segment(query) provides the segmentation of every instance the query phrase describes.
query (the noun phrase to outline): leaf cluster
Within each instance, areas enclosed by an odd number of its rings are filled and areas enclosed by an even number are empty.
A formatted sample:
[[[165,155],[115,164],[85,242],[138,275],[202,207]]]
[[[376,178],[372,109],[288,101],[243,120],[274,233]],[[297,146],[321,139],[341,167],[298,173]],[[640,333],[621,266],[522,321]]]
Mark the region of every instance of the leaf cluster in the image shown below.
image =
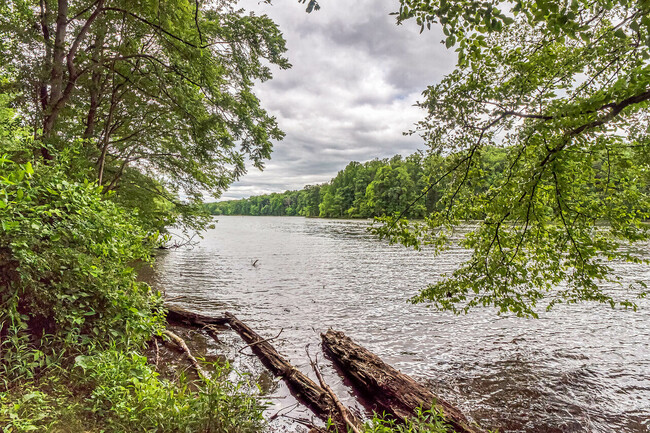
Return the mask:
[[[512,312],[518,315],[535,315],[538,302],[549,308],[559,302],[593,301],[635,308],[634,297],[647,294],[643,280],[622,291],[603,289],[619,281],[608,261],[647,263],[647,257],[630,245],[648,240],[649,197],[647,187],[649,168],[650,34],[648,2],[608,1],[584,2],[576,0],[569,2],[526,1],[512,2],[472,2],[468,9],[438,1],[402,1],[402,18],[415,17],[421,23],[439,22],[445,32],[456,39],[447,45],[458,43],[458,65],[454,71],[426,90],[421,105],[429,114],[413,132],[423,136],[432,153],[445,156],[449,166],[438,179],[448,181],[448,189],[441,200],[445,209],[431,214],[412,231],[407,222],[389,219],[379,234],[415,247],[426,242],[440,247],[449,241],[449,228],[478,216],[479,224],[459,243],[473,251],[472,258],[454,273],[423,291],[414,301],[432,301],[437,308],[459,312],[481,305],[494,305],[502,312]],[[480,160],[487,147],[502,147],[507,156],[503,175],[489,180],[485,189],[477,194],[474,185],[486,181]]]
[[[137,221],[113,203],[103,199],[101,188],[87,181],[82,183],[68,180],[60,167],[14,163],[3,156],[0,160],[0,248],[4,257],[0,316],[3,335],[40,337],[52,336],[60,341],[52,347],[74,347],[87,345],[97,341],[120,340],[136,345],[142,344],[161,324],[160,318],[154,313],[160,304],[159,298],[145,285],[135,281],[134,263],[145,262],[149,259],[147,234],[139,227]]]

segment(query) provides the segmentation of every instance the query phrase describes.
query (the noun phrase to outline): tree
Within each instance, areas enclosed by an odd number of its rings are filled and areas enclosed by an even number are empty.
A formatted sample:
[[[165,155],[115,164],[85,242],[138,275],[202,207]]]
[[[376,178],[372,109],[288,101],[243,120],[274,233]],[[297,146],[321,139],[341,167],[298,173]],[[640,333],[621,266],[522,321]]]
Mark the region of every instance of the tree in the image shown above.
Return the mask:
[[[414,185],[405,166],[401,165],[394,166],[388,165],[379,169],[374,179],[368,186],[366,192],[367,205],[372,211],[373,215],[387,215],[395,213],[406,208],[413,199]]]
[[[290,66],[283,56],[285,45],[277,26],[266,16],[243,15],[227,1],[212,5],[188,0],[157,2],[114,0],[8,0],[0,5],[1,73],[9,77],[16,104],[30,121],[39,141],[40,153],[45,160],[53,160],[60,151],[75,142],[81,142],[80,159],[84,160],[106,192],[117,189],[119,196],[137,189],[140,203],[145,195],[152,201],[162,198],[176,206],[182,206],[175,197],[178,191],[197,201],[205,190],[216,197],[245,171],[246,157],[259,169],[270,156],[273,141],[283,137],[274,119],[263,110],[252,91],[253,82],[271,79],[269,63],[285,68]]]
[[[302,210],[301,214],[308,217],[314,217],[319,215],[320,193],[321,185],[307,185],[304,189],[304,194],[301,194],[301,204]]]
[[[451,275],[423,290],[413,301],[431,301],[437,308],[460,312],[479,305],[493,305],[503,312],[536,316],[539,304],[550,307],[559,302],[594,301],[635,308],[634,297],[647,295],[643,280],[631,285],[623,299],[603,289],[603,282],[620,282],[608,261],[620,260],[649,263],[643,254],[628,248],[630,244],[647,240],[650,205],[647,184],[650,173],[650,1],[573,0],[560,2],[545,0],[447,2],[440,0],[402,0],[398,20],[415,19],[423,29],[440,22],[447,47],[457,47],[457,69],[426,90],[421,105],[429,114],[414,130],[425,138],[431,153],[446,156],[444,169],[431,182],[421,197],[443,182],[449,185],[440,200],[442,205],[421,223],[412,225],[403,218],[386,218],[376,233],[417,248],[429,243],[439,249],[449,242],[451,229],[472,216],[480,215],[480,223],[459,243],[473,250],[472,257]],[[503,175],[484,177],[481,163],[486,146],[501,146],[507,158]]]

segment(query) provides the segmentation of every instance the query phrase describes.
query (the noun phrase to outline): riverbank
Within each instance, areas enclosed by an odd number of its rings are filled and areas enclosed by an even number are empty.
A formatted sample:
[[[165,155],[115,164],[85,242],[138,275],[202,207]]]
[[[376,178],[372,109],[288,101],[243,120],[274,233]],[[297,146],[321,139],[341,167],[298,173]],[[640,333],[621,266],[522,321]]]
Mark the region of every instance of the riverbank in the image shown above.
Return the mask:
[[[180,374],[173,380],[163,379],[143,354],[148,342],[165,331],[165,315],[160,294],[137,280],[132,263],[147,263],[158,236],[148,232],[134,215],[115,203],[105,199],[101,188],[87,181],[76,181],[67,177],[64,166],[20,164],[0,156],[0,186],[4,190],[0,208],[0,397],[0,427],[4,433],[32,432],[125,432],[138,431],[159,432],[200,431],[219,433],[242,431],[261,431],[263,406],[251,390],[253,385],[226,379],[226,367],[216,367],[215,374],[191,383],[186,375]]]

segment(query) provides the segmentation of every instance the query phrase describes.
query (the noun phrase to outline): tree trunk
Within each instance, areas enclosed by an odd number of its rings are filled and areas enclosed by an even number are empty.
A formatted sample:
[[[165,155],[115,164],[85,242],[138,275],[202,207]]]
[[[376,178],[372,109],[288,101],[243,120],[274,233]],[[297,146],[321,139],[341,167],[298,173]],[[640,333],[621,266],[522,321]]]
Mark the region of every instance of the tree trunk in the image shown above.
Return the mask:
[[[210,316],[192,312],[176,306],[170,305],[165,305],[167,312],[167,321],[189,325],[200,326],[202,327],[208,325],[227,325],[229,321],[228,317]]]
[[[103,52],[106,30],[106,25],[102,24],[96,35],[92,57],[92,65],[93,69],[90,88],[89,89],[89,97],[90,101],[89,108],[86,120],[86,127],[83,136],[84,139],[88,140],[92,139],[95,133],[96,116],[100,103],[100,97],[102,89],[102,72],[99,66],[103,59]]]
[[[324,351],[340,366],[342,371],[358,388],[361,392],[377,403],[380,409],[402,419],[412,417],[418,407],[427,409],[434,405],[443,413],[447,421],[457,433],[484,433],[483,429],[476,425],[472,425],[460,411],[444,400],[440,398],[408,376],[385,363],[377,356],[354,342],[340,331],[330,330],[321,335]]]
[[[346,419],[356,426],[362,426],[361,421],[347,409],[343,407],[341,411],[327,391],[318,385],[303,373],[298,370],[276,351],[271,344],[230,313],[224,313],[230,322],[230,326],[240,335],[245,342],[249,344],[253,352],[258,356],[265,366],[278,376],[283,378],[296,398],[308,407],[324,421],[331,418],[339,432],[347,432],[347,427]]]

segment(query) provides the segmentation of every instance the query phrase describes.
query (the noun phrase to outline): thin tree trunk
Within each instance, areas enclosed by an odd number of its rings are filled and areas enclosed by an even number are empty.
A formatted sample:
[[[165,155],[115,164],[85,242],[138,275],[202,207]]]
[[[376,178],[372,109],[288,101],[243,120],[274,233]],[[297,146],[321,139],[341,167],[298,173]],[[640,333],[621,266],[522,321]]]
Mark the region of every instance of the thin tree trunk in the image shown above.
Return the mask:
[[[105,38],[106,28],[104,24],[100,30],[99,30],[95,40],[95,45],[92,56],[93,70],[89,95],[90,99],[90,103],[86,123],[86,128],[83,135],[84,139],[88,140],[92,138],[95,132],[96,116],[100,101],[101,81],[102,75],[101,70],[98,66],[102,60],[103,54],[103,46]]]
[[[50,77],[50,83],[51,89],[50,98],[51,102],[50,106],[61,98],[63,87],[63,73],[65,53],[65,41],[68,22],[68,0],[58,0],[56,26],[52,65]]]
[[[327,391],[313,381],[303,373],[297,369],[278,353],[268,341],[264,339],[230,313],[225,313],[230,325],[249,345],[251,349],[272,372],[284,379],[294,395],[322,419],[326,421],[331,418],[339,432],[347,432],[348,421],[358,426],[362,425],[361,421],[345,407],[338,407]]]

